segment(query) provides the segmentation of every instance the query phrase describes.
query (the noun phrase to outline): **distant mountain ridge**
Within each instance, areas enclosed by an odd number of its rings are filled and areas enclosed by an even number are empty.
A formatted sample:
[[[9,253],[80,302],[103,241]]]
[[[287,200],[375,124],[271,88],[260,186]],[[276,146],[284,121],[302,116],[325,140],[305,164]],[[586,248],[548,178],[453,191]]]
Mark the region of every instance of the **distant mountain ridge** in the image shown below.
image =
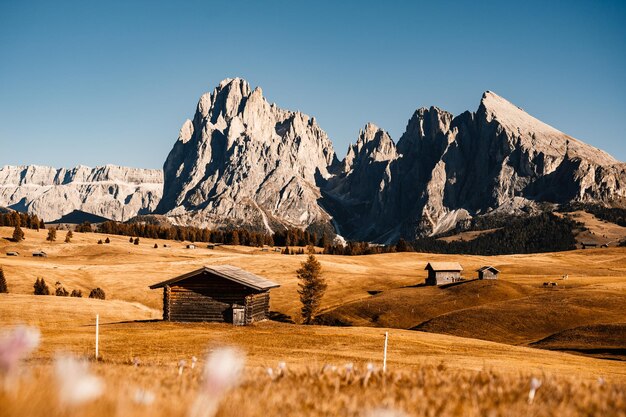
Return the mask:
[[[365,126],[343,160],[338,161],[330,140],[313,119],[301,113],[282,110],[264,99],[260,88],[252,90],[246,81],[238,78],[224,80],[213,92],[202,95],[193,119],[184,123],[178,139],[164,166],[165,193],[157,211],[180,223],[212,227],[241,226],[271,231],[281,227],[331,227],[349,239],[387,242],[444,232],[473,217],[496,212],[517,213],[537,210],[540,202],[561,203],[580,201],[608,203],[626,196],[626,166],[604,152],[567,135],[538,120],[493,92],[485,92],[476,112],[465,112],[456,117],[436,107],[418,109],[409,120],[405,131],[396,144],[384,130],[370,123]]]
[[[81,165],[70,169],[31,165],[29,166],[5,166],[0,168],[0,205],[20,211],[26,211],[37,215],[45,221],[54,221],[76,210],[115,220],[124,221],[139,214],[150,212],[155,209],[162,193],[162,171],[156,170],[129,168],[110,165],[92,168]]]
[[[391,152],[377,164],[368,163],[358,173],[360,178],[371,178],[371,182],[360,180],[361,186],[379,185],[375,198],[359,199],[349,198],[341,191],[356,171],[350,169],[331,181],[332,187],[326,189],[328,198],[347,203],[343,207],[352,223],[366,225],[370,228],[351,227],[347,236],[354,239],[388,241],[402,237],[409,238],[445,232],[461,221],[498,211],[512,214],[535,209],[540,202],[563,203],[574,201],[609,203],[626,195],[626,166],[604,152],[569,136],[543,123],[489,90],[483,95],[477,112],[466,112],[456,117],[436,107],[417,109],[396,146],[397,157]],[[372,155],[365,152],[352,163],[359,166]],[[353,197],[362,191],[352,185],[347,195]]]
[[[243,78],[225,79],[214,90],[201,96],[192,119],[186,120],[165,162],[163,172],[109,166],[92,169],[81,166],[68,171],[44,167],[7,167],[0,169],[0,206],[24,209],[53,220],[76,209],[119,221],[150,213],[161,215],[174,224],[214,228],[245,228],[271,233],[292,227],[306,228],[319,234],[336,232],[348,239],[385,243],[443,233],[476,217],[498,214],[514,215],[548,211],[552,205],[576,202],[623,205],[626,200],[626,166],[605,152],[554,129],[491,91],[484,92],[476,112],[467,111],[457,116],[436,107],[417,109],[408,121],[405,131],[396,143],[385,130],[371,123],[365,125],[341,162],[337,159],[332,142],[313,117],[269,104],[259,87],[253,89]]]

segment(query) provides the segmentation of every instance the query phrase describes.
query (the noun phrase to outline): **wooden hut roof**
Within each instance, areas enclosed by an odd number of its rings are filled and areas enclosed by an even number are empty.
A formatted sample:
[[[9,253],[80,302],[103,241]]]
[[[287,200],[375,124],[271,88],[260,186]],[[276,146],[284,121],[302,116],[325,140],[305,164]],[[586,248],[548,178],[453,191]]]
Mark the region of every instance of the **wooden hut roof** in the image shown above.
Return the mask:
[[[481,272],[486,270],[490,270],[495,273],[499,273],[500,271],[496,268],[492,266],[486,265],[488,266],[484,266],[478,269],[477,272]]]
[[[442,271],[463,271],[462,266],[457,262],[429,262],[425,268],[425,270]]]
[[[253,289],[261,291],[279,287],[279,284],[268,280],[264,278],[244,270],[240,268],[229,265],[216,265],[214,266],[205,266],[199,269],[159,283],[149,286],[150,289],[162,288],[163,287],[206,272],[244,285]]]

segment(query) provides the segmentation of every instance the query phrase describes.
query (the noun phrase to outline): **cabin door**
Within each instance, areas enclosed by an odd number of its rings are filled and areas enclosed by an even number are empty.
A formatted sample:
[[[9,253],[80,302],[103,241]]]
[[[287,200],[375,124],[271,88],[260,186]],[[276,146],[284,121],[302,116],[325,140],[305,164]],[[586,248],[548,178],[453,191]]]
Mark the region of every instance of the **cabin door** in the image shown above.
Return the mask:
[[[245,308],[242,306],[234,305],[233,308],[233,324],[236,325],[241,325],[239,326],[245,325]]]

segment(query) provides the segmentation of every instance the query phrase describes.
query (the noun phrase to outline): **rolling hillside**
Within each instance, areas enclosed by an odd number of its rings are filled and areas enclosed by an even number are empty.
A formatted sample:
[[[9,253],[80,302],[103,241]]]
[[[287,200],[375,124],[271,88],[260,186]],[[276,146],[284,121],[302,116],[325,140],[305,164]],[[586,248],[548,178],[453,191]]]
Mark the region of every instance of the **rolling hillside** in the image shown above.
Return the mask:
[[[318,255],[329,287],[321,305],[328,323],[421,330],[520,345],[528,344],[576,327],[601,324],[608,325],[623,322],[623,307],[626,303],[626,248],[610,248],[530,255],[487,256],[462,256],[408,253],[395,253],[365,256],[342,256]],[[105,240],[107,236],[93,233],[75,233],[71,244],[63,243],[64,231],[58,231],[56,242],[46,242],[47,231],[25,230],[26,240],[17,244],[7,239],[12,233],[12,228],[0,228],[0,262],[5,272],[11,294],[23,295],[32,294],[32,286],[36,278],[43,277],[52,289],[58,280],[69,290],[80,289],[85,295],[94,287],[104,288],[108,300],[119,300],[135,306],[119,321],[160,317],[162,292],[147,289],[149,285],[197,268],[202,265],[233,264],[277,282],[282,286],[271,292],[271,309],[275,315],[298,321],[300,305],[297,292],[296,270],[304,259],[302,255],[284,255],[251,247],[225,246],[208,249],[200,245],[194,250],[185,249],[184,242],[141,239],[139,245],[130,244],[127,237],[110,236],[111,243],[99,245],[97,240]],[[488,263],[503,271],[498,282],[472,281],[443,289],[422,286],[426,273],[422,270],[428,261],[456,260],[464,266],[466,278],[475,277],[475,269]],[[30,253],[41,249],[48,253],[48,258],[33,258]],[[558,282],[558,288],[545,289],[541,286],[545,281]],[[68,302],[48,296],[46,304]],[[3,253],[16,250],[21,254],[17,257],[7,257]],[[13,301],[15,312],[22,301]]]

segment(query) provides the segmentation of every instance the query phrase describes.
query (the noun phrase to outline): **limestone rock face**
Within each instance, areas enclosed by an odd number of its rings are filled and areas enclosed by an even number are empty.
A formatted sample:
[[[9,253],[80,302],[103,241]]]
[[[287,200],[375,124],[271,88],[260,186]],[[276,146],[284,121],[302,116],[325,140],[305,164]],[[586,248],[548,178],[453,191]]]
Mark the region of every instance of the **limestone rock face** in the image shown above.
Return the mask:
[[[460,220],[509,207],[511,212],[524,207],[531,207],[538,202],[566,203],[572,201],[610,202],[626,196],[626,165],[622,164],[606,153],[569,136],[538,120],[494,93],[486,91],[476,113],[467,112],[453,118],[448,114],[432,108],[429,112],[418,110],[398,144],[402,156],[392,168],[393,177],[399,178],[399,188],[390,188],[389,192],[401,195],[401,202],[389,213],[403,220],[398,236],[410,237],[443,232],[450,229]]]
[[[391,165],[398,157],[396,146],[388,133],[369,122],[360,132],[355,145],[350,145],[346,156],[341,165],[342,171],[325,183],[322,189],[324,198],[320,201],[332,214],[335,221],[334,225],[339,233],[347,233],[354,239],[374,233],[382,223],[382,219],[378,218],[386,209],[390,202],[385,200],[390,196],[386,191],[392,180]]]
[[[70,169],[58,169],[50,167],[30,165],[31,166],[7,166],[0,168],[0,205],[35,214],[45,221],[53,221],[75,210],[80,210],[115,220],[124,221],[136,215],[150,212],[155,209],[161,197],[163,182],[161,170],[155,170],[128,168],[110,165],[93,168],[80,166]]]
[[[436,107],[417,109],[409,120],[405,131],[396,145],[385,131],[370,123],[361,130],[355,144],[350,146],[344,160],[338,163],[330,140],[314,119],[301,113],[283,110],[266,101],[260,88],[253,89],[242,79],[226,79],[216,89],[200,98],[194,117],[183,124],[178,138],[164,165],[164,194],[157,211],[166,215],[176,223],[210,227],[245,227],[272,232],[284,227],[332,226],[336,232],[352,239],[386,242],[443,232],[470,218],[496,212],[514,213],[536,207],[539,202],[564,203],[572,201],[610,202],[626,197],[626,166],[602,151],[577,140],[545,124],[492,92],[485,93],[476,112],[466,112],[456,117]]]
[[[312,225],[330,225],[331,217],[318,203],[321,193],[318,184],[330,178],[332,166],[338,165],[331,141],[313,118],[301,113],[283,110],[267,102],[260,88],[252,90],[245,80],[236,78],[222,81],[218,87],[200,98],[194,118],[183,125],[178,138],[164,165],[164,194],[157,211],[170,217],[174,222],[212,228],[230,226],[272,231],[287,227],[308,227]]]

